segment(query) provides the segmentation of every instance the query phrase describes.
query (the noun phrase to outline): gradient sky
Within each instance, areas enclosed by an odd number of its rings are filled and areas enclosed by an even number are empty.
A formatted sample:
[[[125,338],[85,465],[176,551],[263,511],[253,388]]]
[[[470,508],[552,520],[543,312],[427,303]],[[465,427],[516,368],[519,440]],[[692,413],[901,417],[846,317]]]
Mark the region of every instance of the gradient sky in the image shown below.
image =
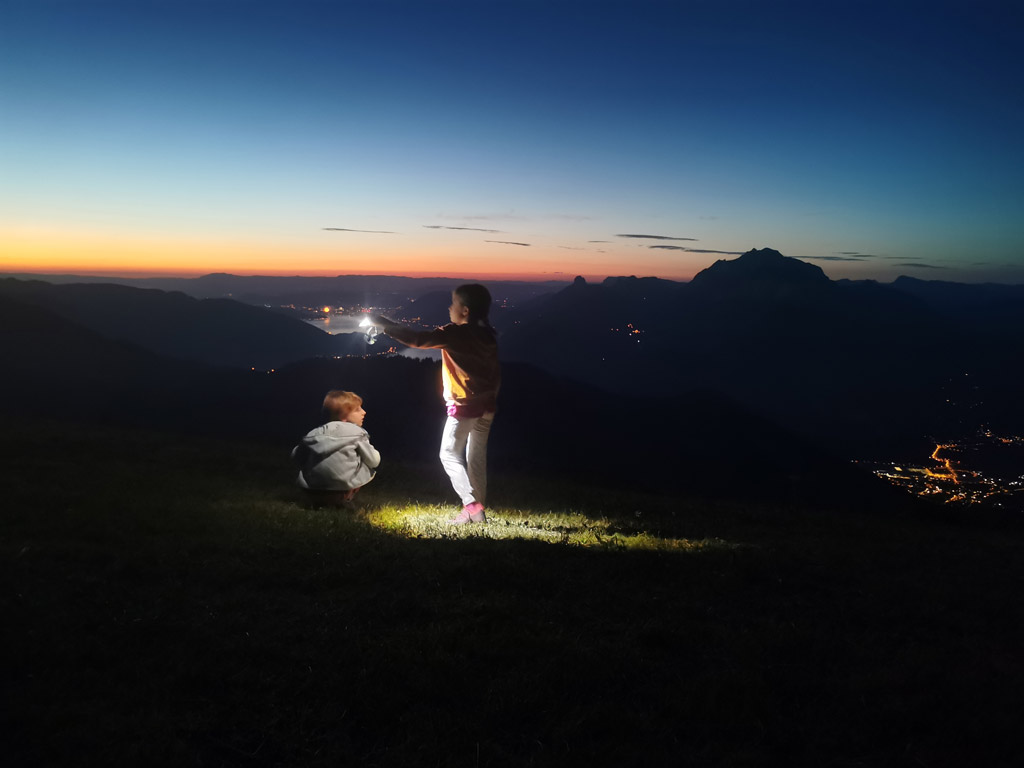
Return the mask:
[[[445,0],[332,2],[5,0],[0,4],[0,272],[315,274],[371,273],[568,278],[631,274],[686,279],[718,259],[765,246],[819,264],[829,276],[890,280],[901,273],[932,280],[1024,282],[1024,5],[1018,2],[650,2]]]

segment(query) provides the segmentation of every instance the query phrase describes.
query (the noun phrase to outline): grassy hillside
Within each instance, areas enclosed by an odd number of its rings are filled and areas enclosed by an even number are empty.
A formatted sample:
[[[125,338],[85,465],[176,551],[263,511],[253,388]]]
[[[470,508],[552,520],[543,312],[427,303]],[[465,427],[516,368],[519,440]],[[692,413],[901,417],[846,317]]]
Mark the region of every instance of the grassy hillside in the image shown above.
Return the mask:
[[[472,766],[537,765],[1009,765],[1019,752],[1024,534],[1018,527],[734,504],[622,493],[503,473],[493,478],[491,523],[453,530],[442,523],[456,508],[438,467],[384,464],[377,479],[360,494],[362,513],[312,508],[295,493],[285,445],[228,443],[143,431],[8,421],[0,432],[5,498],[1,514],[5,763],[9,765],[284,765]]]

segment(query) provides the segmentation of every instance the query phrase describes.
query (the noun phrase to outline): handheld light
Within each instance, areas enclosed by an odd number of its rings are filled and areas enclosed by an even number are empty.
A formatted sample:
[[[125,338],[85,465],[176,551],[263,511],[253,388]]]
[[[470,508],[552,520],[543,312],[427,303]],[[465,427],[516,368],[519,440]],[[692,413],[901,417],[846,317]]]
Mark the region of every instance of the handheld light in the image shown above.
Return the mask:
[[[376,342],[376,337],[378,334],[378,329],[372,322],[369,316],[365,316],[359,323],[359,327],[367,329],[364,336],[366,343],[371,345]]]

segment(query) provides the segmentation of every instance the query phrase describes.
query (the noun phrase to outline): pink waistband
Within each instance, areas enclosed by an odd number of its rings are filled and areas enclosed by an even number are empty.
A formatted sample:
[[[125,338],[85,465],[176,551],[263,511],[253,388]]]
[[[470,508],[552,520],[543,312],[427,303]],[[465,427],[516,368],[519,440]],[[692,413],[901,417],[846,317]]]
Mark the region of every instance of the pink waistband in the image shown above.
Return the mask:
[[[465,404],[461,405],[455,404],[451,404],[447,406],[447,415],[459,418],[476,418],[482,416],[487,412],[483,406],[479,404]]]

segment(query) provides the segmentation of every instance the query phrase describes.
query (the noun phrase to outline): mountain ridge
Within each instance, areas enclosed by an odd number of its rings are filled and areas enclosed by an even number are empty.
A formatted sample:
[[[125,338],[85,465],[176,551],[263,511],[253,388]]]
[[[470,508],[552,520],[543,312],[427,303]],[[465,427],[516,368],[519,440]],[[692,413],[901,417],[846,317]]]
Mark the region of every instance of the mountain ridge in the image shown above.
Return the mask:
[[[593,382],[618,395],[670,396],[676,390],[704,388],[723,392],[754,411],[825,443],[839,441],[855,454],[967,428],[967,421],[1002,418],[1010,425],[1024,425],[1024,412],[1011,390],[1024,384],[1024,365],[1007,353],[1024,333],[1024,314],[1006,306],[990,320],[962,321],[962,314],[908,291],[871,281],[831,281],[817,268],[768,248],[712,265],[701,280],[682,283],[627,278],[596,284],[578,282],[547,298],[530,316],[514,316],[501,339],[507,359],[531,362],[557,374]],[[991,398],[971,411],[959,383],[969,372]]]
[[[732,260],[720,259],[696,274],[689,284],[703,290],[723,290],[752,292],[756,290],[764,291],[770,286],[779,288],[787,286],[807,289],[831,282],[820,267],[786,256],[771,248],[755,248]]]

